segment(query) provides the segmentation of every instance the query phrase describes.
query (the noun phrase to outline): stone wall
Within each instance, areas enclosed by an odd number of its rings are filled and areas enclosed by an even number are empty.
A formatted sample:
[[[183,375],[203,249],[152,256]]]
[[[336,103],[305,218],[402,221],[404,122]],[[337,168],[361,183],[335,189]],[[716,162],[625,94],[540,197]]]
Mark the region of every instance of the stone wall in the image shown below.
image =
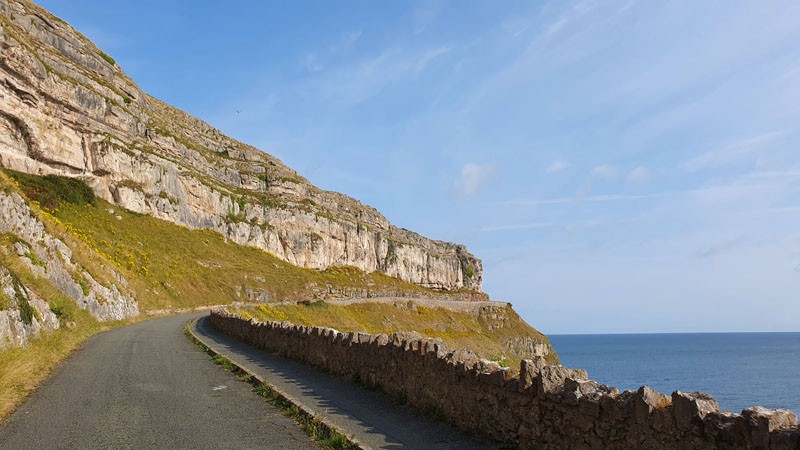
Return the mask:
[[[407,400],[408,404],[441,417],[464,429],[496,441],[517,444],[524,449],[800,449],[800,432],[795,414],[787,410],[769,410],[758,407],[746,409],[740,414],[721,412],[716,401],[707,394],[674,392],[670,397],[643,386],[637,392],[618,390],[589,380],[586,371],[546,365],[542,358],[523,361],[519,370],[501,367],[464,350],[450,351],[440,340],[415,338],[413,333],[380,334],[344,333],[329,328],[299,326],[287,323],[250,321],[222,310],[215,310],[211,316],[211,324],[221,332],[269,351],[323,368],[337,375],[355,378],[368,385],[379,387],[389,394]]]

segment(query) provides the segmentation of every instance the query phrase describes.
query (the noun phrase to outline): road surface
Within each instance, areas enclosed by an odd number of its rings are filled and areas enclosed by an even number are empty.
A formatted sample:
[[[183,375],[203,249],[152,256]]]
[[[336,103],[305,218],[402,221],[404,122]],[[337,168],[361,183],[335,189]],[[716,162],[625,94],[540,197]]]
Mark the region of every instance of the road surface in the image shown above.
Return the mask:
[[[216,365],[184,335],[184,328],[191,319],[200,318],[192,326],[193,333],[215,351],[275,386],[278,390],[371,449],[478,450],[492,447],[444,423],[427,419],[411,408],[399,405],[383,393],[367,390],[347,380],[321,372],[301,363],[275,356],[223,335],[210,327],[205,312],[152,319],[94,336],[62,365],[48,381],[0,427],[0,450],[87,449],[314,449],[319,448],[293,422],[252,391],[249,384],[238,381],[233,374]]]
[[[152,319],[94,336],[62,365],[53,377],[48,381],[0,427],[0,448],[5,450],[86,449],[250,449],[261,448],[284,449],[314,449],[318,448],[303,431],[274,407],[252,392],[249,384],[240,382],[229,372],[216,365],[183,335],[184,326],[195,314]]]

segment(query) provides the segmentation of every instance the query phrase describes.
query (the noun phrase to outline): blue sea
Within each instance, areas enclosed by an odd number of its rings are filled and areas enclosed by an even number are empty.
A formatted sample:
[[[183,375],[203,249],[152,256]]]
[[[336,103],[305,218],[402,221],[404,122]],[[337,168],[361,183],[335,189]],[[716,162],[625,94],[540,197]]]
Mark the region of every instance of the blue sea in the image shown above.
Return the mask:
[[[786,408],[800,414],[800,333],[694,333],[686,334],[552,335],[548,337],[566,367],[587,369],[591,379],[624,390],[635,390],[644,384],[668,395],[676,390],[706,392],[715,397],[723,410],[738,412],[750,406],[764,406],[770,408]]]

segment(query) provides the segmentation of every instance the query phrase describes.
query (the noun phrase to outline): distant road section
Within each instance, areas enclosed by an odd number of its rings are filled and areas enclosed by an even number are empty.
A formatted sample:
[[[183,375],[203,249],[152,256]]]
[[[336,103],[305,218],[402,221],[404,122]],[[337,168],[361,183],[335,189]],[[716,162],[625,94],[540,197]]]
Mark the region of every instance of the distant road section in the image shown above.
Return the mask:
[[[55,375],[46,383],[0,427],[0,448],[9,450],[78,449],[249,449],[260,448],[283,449],[318,449],[292,421],[251,391],[251,385],[237,381],[233,375],[217,366],[182,334],[188,320],[203,314],[194,314],[152,319],[95,336],[61,366]]]

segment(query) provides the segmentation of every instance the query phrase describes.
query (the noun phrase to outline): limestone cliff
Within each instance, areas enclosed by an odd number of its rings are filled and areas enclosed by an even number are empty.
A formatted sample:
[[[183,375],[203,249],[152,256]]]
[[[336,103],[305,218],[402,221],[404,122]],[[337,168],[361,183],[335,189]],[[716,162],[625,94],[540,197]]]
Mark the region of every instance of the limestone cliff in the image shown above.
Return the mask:
[[[0,345],[0,349],[10,346],[25,346],[30,339],[45,330],[49,331],[59,328],[60,324],[56,316],[49,307],[46,301],[25,286],[16,276],[13,272],[0,265],[0,307]]]
[[[406,281],[437,290],[481,289],[482,263],[460,245],[430,239],[392,225],[378,211],[344,195],[321,190],[270,155],[228,137],[207,124],[143,93],[113,60],[67,24],[30,2],[19,0],[0,0],[0,166],[35,174],[58,174],[84,178],[100,197],[134,211],[144,213],[190,227],[216,230],[238,243],[264,249],[293,264],[319,269],[337,265],[351,265],[367,271],[378,270]]]
[[[23,282],[15,271],[27,271],[35,278],[52,285],[74,301],[81,309],[86,309],[99,320],[117,320],[139,315],[138,304],[132,294],[126,291],[127,282],[123,276],[110,270],[104,271],[105,278],[114,280],[104,285],[73,260],[73,252],[63,241],[52,235],[44,224],[18,193],[3,188],[0,192],[0,347],[26,345],[29,339],[42,332],[59,328],[60,324],[55,312],[59,309],[48,303],[51,299],[45,298]],[[6,266],[11,260],[17,267],[13,269]]]

